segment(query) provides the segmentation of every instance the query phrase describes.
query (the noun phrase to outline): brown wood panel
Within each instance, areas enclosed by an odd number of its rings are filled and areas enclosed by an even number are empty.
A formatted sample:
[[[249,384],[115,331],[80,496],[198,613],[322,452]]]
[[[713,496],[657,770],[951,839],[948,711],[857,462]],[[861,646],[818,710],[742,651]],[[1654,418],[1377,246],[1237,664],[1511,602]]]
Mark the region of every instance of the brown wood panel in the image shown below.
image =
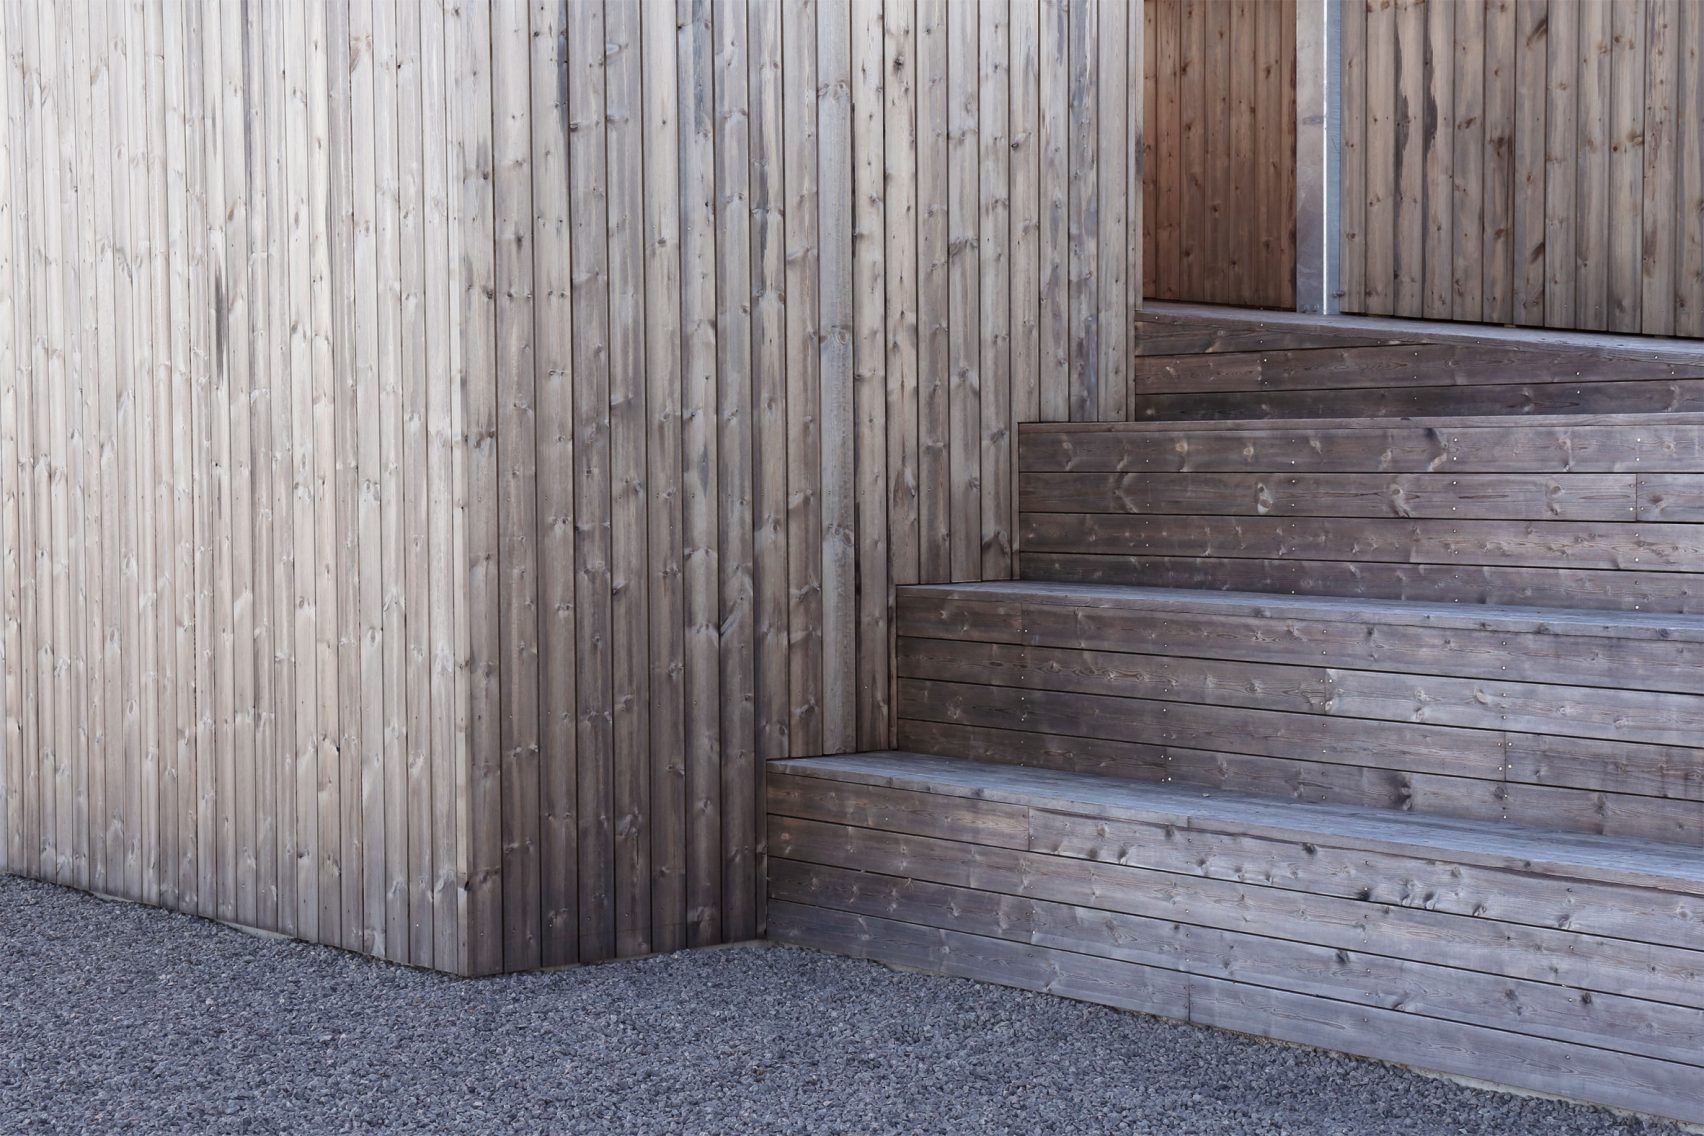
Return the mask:
[[[1281,308],[1294,307],[1296,258],[1294,214],[1296,146],[1294,103],[1294,6],[1276,2],[1205,2],[1201,0],[1144,0],[1143,13],[1149,71],[1143,75],[1147,142],[1150,158],[1142,170],[1142,209],[1152,211],[1153,240],[1144,240],[1143,265],[1147,298]]]

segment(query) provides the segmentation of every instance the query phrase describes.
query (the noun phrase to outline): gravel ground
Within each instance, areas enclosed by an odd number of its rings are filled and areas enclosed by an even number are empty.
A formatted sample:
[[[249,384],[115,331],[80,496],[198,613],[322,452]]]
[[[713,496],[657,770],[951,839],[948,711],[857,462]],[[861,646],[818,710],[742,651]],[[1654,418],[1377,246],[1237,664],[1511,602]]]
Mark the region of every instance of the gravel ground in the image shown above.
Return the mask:
[[[204,921],[0,876],[0,1132],[83,1132],[780,1133],[1003,1133],[1411,1136],[1658,1136],[1678,1129],[1582,1107],[1480,1091],[1382,1066],[992,986],[892,972],[880,966],[789,949],[735,948],[479,982],[453,980],[299,943],[263,940]]]

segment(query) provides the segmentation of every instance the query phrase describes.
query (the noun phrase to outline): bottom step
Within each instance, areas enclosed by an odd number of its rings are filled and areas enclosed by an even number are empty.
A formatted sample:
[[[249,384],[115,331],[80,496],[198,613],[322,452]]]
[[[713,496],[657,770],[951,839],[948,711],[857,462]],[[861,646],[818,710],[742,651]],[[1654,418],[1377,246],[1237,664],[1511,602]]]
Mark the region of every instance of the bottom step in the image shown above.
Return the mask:
[[[899,753],[780,761],[769,765],[770,930],[781,941],[929,972],[979,979],[1695,1122],[1704,1122],[1704,868],[1684,850],[1658,844],[1339,806],[1298,804],[1118,779]]]

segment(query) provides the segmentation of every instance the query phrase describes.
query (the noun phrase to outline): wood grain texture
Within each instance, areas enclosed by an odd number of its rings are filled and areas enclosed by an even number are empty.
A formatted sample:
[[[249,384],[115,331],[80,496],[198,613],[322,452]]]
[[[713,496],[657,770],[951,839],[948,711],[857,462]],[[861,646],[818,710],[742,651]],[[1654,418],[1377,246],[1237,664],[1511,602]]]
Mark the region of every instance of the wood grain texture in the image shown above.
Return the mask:
[[[1285,215],[1285,202],[1295,200],[1296,122],[1293,112],[1295,6],[1282,3],[1200,3],[1195,0],[1145,0],[1143,51],[1152,64],[1142,78],[1153,90],[1140,95],[1154,104],[1143,108],[1147,162],[1139,172],[1142,199],[1135,223],[1152,213],[1153,240],[1143,240],[1147,298],[1283,308],[1294,306],[1296,256],[1293,209]],[[1123,89],[1122,55],[1102,58],[1118,91]],[[1361,58],[1345,56],[1345,83],[1362,82]],[[1346,131],[1345,159],[1359,172],[1347,147],[1350,135],[1359,144],[1359,131]],[[1346,182],[1345,203],[1366,201]],[[1344,17],[1351,22],[1364,14],[1357,4]],[[1289,53],[1283,33],[1286,19],[1290,26]],[[1120,11],[1116,6],[1102,13],[1104,19]],[[1194,186],[1207,193],[1196,199]]]
[[[905,0],[808,3],[333,0],[242,8],[200,0],[8,5],[0,124],[0,424],[4,704],[0,730],[0,840],[7,862],[35,874],[461,974],[558,965],[762,934],[762,761],[886,743],[893,730],[889,582],[1009,576],[1015,555],[1017,420],[1128,413],[1140,107],[1126,53],[1144,41],[1137,7],[1006,0],[980,7]],[[1073,91],[1068,53],[1093,64]]]
[[[773,931],[780,939],[913,968],[993,981],[1467,1073],[1457,1046],[1494,1057],[1497,1079],[1686,1118],[1700,1115],[1677,1070],[1696,1060],[1695,1051],[1671,1041],[1698,1029],[1699,1004],[1690,980],[1700,961],[1682,926],[1622,923],[1615,909],[1641,905],[1650,886],[1681,902],[1698,886],[1688,861],[1644,842],[1555,839],[1544,857],[1532,860],[1515,846],[1528,837],[1492,823],[1260,801],[1250,797],[906,753],[782,763],[770,793]],[[1554,920],[1556,905],[1572,907],[1581,888],[1595,895],[1593,918]],[[1406,991],[1398,1009],[1388,1008],[1393,987]]]
[[[1672,335],[1698,335],[1696,231],[1698,85],[1690,74],[1704,28],[1685,5],[1658,0],[1378,0],[1348,6],[1343,25],[1343,227],[1340,244],[1344,312]],[[1404,282],[1415,264],[1426,281],[1454,281],[1448,306],[1436,287],[1381,289],[1388,248]],[[1406,205],[1418,193],[1428,224],[1417,231]],[[1410,85],[1409,62],[1425,59],[1424,86]],[[1385,186],[1400,187],[1394,207],[1386,208]],[[1425,116],[1419,115],[1415,98],[1423,89]]]

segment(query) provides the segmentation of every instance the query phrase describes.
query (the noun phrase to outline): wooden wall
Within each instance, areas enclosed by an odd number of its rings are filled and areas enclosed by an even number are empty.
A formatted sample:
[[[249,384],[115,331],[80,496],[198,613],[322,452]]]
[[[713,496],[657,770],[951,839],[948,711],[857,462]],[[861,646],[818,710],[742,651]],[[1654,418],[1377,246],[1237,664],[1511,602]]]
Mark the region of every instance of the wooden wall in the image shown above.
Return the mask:
[[[467,432],[469,320],[452,267],[466,255],[469,228],[460,215],[461,155],[445,149],[455,56],[438,7],[5,2],[0,265],[0,481],[3,485],[6,865],[13,871],[443,969],[466,968],[470,806],[468,689],[483,678],[469,649],[471,544],[468,467],[486,447]]]
[[[1679,0],[1372,0],[1345,5],[1343,21],[1342,308],[1352,312],[1670,335],[1704,336],[1704,88],[1699,65],[1704,43],[1704,8]]]
[[[1012,567],[1014,422],[1125,416],[1130,318],[1139,296],[1139,18],[1096,0],[786,0],[217,3],[0,0],[0,510],[5,681],[0,836],[9,870],[457,972],[486,973],[750,938],[762,932],[762,761],[887,744],[889,729],[889,584],[1007,577]]]
[[[1142,202],[1143,294],[1150,299],[1286,308],[1295,307],[1296,231],[1296,0],[1144,0],[1144,193]]]

